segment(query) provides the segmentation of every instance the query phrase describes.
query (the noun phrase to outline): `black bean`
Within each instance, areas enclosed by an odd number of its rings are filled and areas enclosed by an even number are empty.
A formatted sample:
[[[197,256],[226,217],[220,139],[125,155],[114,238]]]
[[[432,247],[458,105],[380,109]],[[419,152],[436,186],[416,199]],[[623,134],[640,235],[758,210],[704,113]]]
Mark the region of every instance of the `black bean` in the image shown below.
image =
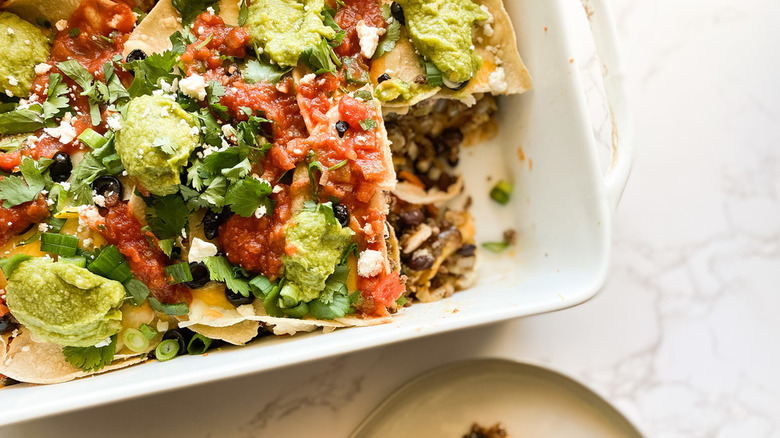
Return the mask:
[[[442,131],[441,134],[434,139],[434,143],[436,144],[437,152],[443,152],[449,149],[458,148],[463,141],[464,137],[460,128],[452,127]]]
[[[412,210],[408,210],[401,213],[401,218],[405,225],[410,226],[415,226],[420,224],[424,219],[424,215],[421,209],[414,209]]]
[[[440,191],[445,191],[445,193],[450,186],[455,180],[455,179],[445,172],[442,172],[436,184]]]
[[[134,49],[128,54],[126,58],[126,62],[130,63],[131,62],[146,59],[147,55],[143,50],[139,49]]]
[[[5,334],[17,328],[18,324],[17,320],[9,313],[7,313],[0,318],[0,335]]]
[[[198,289],[204,286],[210,281],[210,273],[207,267],[203,262],[190,262],[189,266],[193,279],[192,281],[187,282],[183,283],[188,287],[192,289]]]
[[[93,182],[92,186],[97,195],[103,196],[110,203],[117,202],[123,193],[122,183],[115,177],[111,176],[101,176]]]
[[[228,301],[229,302],[236,307],[247,304],[251,304],[255,300],[255,296],[251,293],[246,297],[239,293],[234,292],[227,287],[225,290],[225,295]]]
[[[427,251],[415,251],[411,259],[406,263],[410,270],[419,271],[428,269],[432,267],[435,261],[434,257]]]
[[[391,13],[394,18],[402,25],[405,25],[405,17],[403,9],[401,5],[395,2],[394,1],[391,5]]]
[[[62,152],[57,152],[53,157],[53,161],[49,167],[50,176],[54,182],[64,182],[70,177],[73,168],[70,155]]]
[[[474,255],[476,250],[476,245],[472,244],[466,244],[462,246],[455,252],[459,255],[463,257],[469,257]]]
[[[183,328],[175,328],[165,332],[162,339],[164,340],[169,339],[175,339],[179,345],[179,349],[177,355],[187,354],[187,347],[191,338],[192,338],[193,334],[189,329]]]
[[[335,125],[336,130],[340,138],[343,138],[344,135],[350,127],[350,126],[347,122],[343,121],[337,121]]]
[[[347,207],[342,204],[337,204],[333,207],[334,215],[342,227],[348,227],[350,220],[350,215]]]
[[[205,215],[203,221],[205,237],[210,240],[215,239],[219,234],[219,227],[232,216],[232,212],[226,208],[221,211],[222,212],[216,213],[212,210],[208,210]]]
[[[174,260],[178,260],[181,259],[181,251],[182,251],[181,247],[177,246],[173,246],[171,251],[171,255],[170,258]]]
[[[381,83],[387,80],[390,80],[391,78],[389,74],[385,73],[384,73],[378,77],[377,80],[378,83]]]

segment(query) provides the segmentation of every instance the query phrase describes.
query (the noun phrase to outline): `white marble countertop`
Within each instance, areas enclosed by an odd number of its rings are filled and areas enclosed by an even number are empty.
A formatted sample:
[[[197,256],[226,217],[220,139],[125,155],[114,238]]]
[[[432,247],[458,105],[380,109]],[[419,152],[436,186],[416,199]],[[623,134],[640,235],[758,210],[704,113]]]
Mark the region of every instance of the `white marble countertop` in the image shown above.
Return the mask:
[[[629,85],[636,128],[637,152],[633,172],[616,217],[611,272],[607,285],[593,300],[573,309],[416,340],[274,371],[16,425],[0,431],[4,437],[161,436],[220,437],[299,436],[344,437],[393,389],[422,371],[456,360],[475,357],[504,357],[546,365],[580,379],[614,403],[652,437],[780,437],[780,319],[774,314],[780,306],[780,59],[778,55],[780,4],[777,0],[656,0],[612,0],[623,55],[630,76]],[[584,71],[593,71],[591,58],[586,54],[576,60]]]

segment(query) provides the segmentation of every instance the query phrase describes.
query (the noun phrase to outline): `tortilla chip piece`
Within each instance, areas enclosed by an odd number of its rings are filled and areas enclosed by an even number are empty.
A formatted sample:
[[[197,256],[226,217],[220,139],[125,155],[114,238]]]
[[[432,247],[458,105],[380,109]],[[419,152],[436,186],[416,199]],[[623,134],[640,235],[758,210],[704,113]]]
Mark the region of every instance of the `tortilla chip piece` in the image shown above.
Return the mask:
[[[193,331],[209,338],[221,340],[233,345],[243,345],[257,336],[260,325],[257,321],[242,321],[238,323],[227,327],[212,327],[207,325],[197,324],[188,327]]]
[[[153,53],[159,53],[171,49],[172,44],[169,38],[172,34],[183,29],[179,14],[173,6],[171,0],[160,0],[133,32],[125,43],[123,54],[126,55],[133,50],[139,49],[148,54]],[[229,26],[238,26],[239,0],[220,0],[219,4],[220,10],[219,15]]]
[[[34,342],[28,329],[20,328],[19,335],[8,344],[8,337],[0,337],[0,373],[15,380],[26,383],[45,384],[60,383],[91,375],[98,374],[140,363],[147,360],[146,355],[115,355],[114,361],[99,371],[93,372],[85,372],[73,366],[65,360],[61,345]]]
[[[397,184],[393,194],[402,200],[411,204],[422,205],[432,204],[439,205],[451,200],[461,193],[463,186],[463,181],[462,176],[458,175],[457,181],[449,186],[446,192],[435,187],[426,191],[426,190],[410,182],[402,181]]]
[[[483,64],[469,83],[463,89],[455,91],[443,87],[417,95],[409,102],[384,104],[389,108],[404,108],[415,104],[430,97],[460,100],[470,105],[475,102],[474,95],[480,93],[503,94],[518,94],[526,92],[532,88],[530,75],[518,52],[515,32],[508,14],[504,8],[502,0],[483,0],[475,2],[486,7],[492,17],[489,28],[478,22],[473,33],[475,43],[475,50],[483,58]],[[390,75],[396,77],[408,83],[419,82],[425,78],[425,72],[419,61],[419,56],[403,27],[401,36],[394,49],[372,62],[370,74],[372,83],[376,85],[378,77],[388,71],[394,72]],[[492,82],[490,76],[496,73]],[[382,0],[387,4],[390,0]]]

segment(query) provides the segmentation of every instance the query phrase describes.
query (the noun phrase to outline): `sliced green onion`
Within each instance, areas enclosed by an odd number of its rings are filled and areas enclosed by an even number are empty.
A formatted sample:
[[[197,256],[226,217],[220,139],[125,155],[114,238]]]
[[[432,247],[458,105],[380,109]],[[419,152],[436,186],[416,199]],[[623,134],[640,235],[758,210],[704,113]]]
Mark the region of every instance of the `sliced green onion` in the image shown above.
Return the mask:
[[[75,257],[59,257],[58,262],[76,265],[77,266],[83,268],[87,267],[86,266],[86,257],[77,256]]]
[[[161,342],[155,349],[155,357],[160,361],[167,361],[176,357],[179,351],[179,345],[178,340],[174,339],[166,339]]]
[[[165,272],[167,277],[169,277],[170,284],[178,284],[192,281],[193,279],[188,263],[179,263],[171,265],[165,267]]]
[[[48,227],[49,232],[55,233],[59,233],[62,227],[63,227],[67,220],[66,218],[59,218],[51,217],[48,222],[49,228]]]
[[[69,30],[68,34],[71,38],[75,38],[79,36],[80,34],[80,29],[78,28],[73,28]]]
[[[255,296],[259,298],[264,298],[264,295],[270,292],[273,288],[276,285],[266,277],[262,275],[258,275],[252,279],[249,283]]]
[[[0,259],[0,268],[3,272],[6,278],[9,278],[19,265],[23,262],[31,259],[32,257],[30,255],[20,254],[16,254],[8,258],[4,258]]]
[[[193,355],[199,355],[203,354],[208,350],[212,343],[212,339],[211,339],[200,334],[195,334],[192,338],[188,344],[187,349],[188,354]]]
[[[508,182],[501,180],[491,189],[490,193],[490,197],[500,204],[504,205],[509,202],[512,189],[512,185]]]
[[[27,245],[40,239],[41,233],[37,232],[36,232],[32,234],[27,238],[19,242],[16,246],[16,247],[23,246]]]
[[[134,305],[138,306],[143,304],[146,300],[150,293],[150,291],[146,284],[139,280],[135,278],[131,278],[123,283],[127,294],[131,299]]]
[[[77,255],[79,239],[75,236],[52,233],[43,233],[41,236],[41,251],[57,254],[64,257],[71,257]]]
[[[89,128],[87,128],[79,135],[78,139],[93,150],[97,149],[103,146],[107,141],[107,139],[95,131]]]
[[[301,302],[296,306],[292,308],[285,308],[281,311],[287,316],[293,318],[298,318],[298,319],[302,318],[309,313],[309,307],[307,303]]]
[[[499,253],[505,250],[509,247],[509,243],[505,241],[499,242],[483,242],[482,247],[490,251],[495,253]]]
[[[139,328],[139,331],[149,340],[150,340],[156,336],[158,332],[153,328],[147,324],[143,322]]]
[[[439,87],[443,85],[442,72],[437,68],[433,62],[427,61],[425,63],[426,77],[428,85],[432,87]]]
[[[156,311],[161,312],[167,315],[175,316],[180,315],[186,315],[189,311],[187,303],[183,302],[178,303],[174,304],[168,304],[162,303],[154,297],[149,297],[148,300],[151,308]]]
[[[265,296],[264,302],[263,302],[265,311],[269,316],[278,317],[283,317],[284,313],[278,304],[279,298],[279,294],[282,288],[282,284],[279,284],[269,291]]]
[[[110,245],[103,248],[95,260],[88,265],[87,269],[96,274],[123,283],[132,277],[132,273],[124,256],[119,251],[115,245]]]
[[[127,328],[124,332],[123,337],[123,341],[124,345],[132,351],[136,353],[144,353],[148,348],[150,343],[148,338],[139,330],[131,328]]]
[[[400,296],[396,301],[397,305],[401,307],[403,307],[407,302],[407,298],[403,296]]]
[[[345,159],[327,169],[330,171],[333,171],[338,169],[344,166],[349,162],[347,161],[349,160]]]

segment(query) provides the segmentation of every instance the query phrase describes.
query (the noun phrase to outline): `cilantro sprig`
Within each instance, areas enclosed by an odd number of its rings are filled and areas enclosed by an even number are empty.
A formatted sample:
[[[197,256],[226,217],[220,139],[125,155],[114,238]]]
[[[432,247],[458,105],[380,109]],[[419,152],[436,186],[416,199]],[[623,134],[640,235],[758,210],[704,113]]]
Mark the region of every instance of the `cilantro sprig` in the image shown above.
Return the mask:
[[[4,208],[12,207],[36,199],[45,187],[45,180],[40,169],[35,161],[27,157],[23,157],[20,165],[20,169],[22,176],[13,175],[4,177],[0,182],[0,202]]]
[[[117,335],[112,335],[109,345],[98,347],[93,346],[87,347],[79,347],[65,346],[62,351],[66,361],[72,365],[86,372],[98,371],[110,364],[113,360],[116,351]]]

